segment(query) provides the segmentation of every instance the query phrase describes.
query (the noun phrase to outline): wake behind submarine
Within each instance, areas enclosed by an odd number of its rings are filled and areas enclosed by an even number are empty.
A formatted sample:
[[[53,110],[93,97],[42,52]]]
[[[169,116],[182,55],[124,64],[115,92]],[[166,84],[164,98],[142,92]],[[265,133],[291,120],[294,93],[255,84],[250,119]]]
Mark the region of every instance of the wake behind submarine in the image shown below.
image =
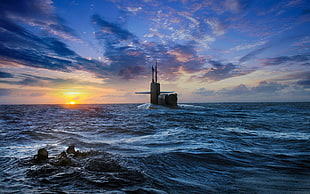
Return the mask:
[[[164,106],[170,108],[179,108],[178,104],[177,103],[178,97],[177,99],[177,94],[173,92],[164,92],[160,91],[160,83],[158,82],[157,73],[157,60],[156,62],[155,69],[152,65],[152,81],[150,85],[150,91],[148,92],[134,92],[137,94],[150,94],[150,101],[151,105],[147,108],[160,108],[158,105]]]

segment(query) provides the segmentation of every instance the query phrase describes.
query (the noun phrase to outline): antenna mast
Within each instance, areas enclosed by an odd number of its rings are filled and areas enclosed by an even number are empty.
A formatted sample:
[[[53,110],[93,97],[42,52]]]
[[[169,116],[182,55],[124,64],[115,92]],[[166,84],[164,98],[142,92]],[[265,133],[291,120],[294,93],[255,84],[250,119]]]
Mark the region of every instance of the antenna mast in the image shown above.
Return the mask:
[[[154,67],[152,65],[152,83],[154,83]]]
[[[156,59],[155,72],[155,81],[157,84],[157,61]]]

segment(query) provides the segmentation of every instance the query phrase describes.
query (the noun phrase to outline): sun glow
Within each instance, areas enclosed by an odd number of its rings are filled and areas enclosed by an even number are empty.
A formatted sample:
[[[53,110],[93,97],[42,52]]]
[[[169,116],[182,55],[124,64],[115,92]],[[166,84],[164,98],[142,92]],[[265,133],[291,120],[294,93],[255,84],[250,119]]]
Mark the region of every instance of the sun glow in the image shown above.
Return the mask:
[[[71,101],[66,103],[67,104],[73,105],[77,103],[75,101]]]

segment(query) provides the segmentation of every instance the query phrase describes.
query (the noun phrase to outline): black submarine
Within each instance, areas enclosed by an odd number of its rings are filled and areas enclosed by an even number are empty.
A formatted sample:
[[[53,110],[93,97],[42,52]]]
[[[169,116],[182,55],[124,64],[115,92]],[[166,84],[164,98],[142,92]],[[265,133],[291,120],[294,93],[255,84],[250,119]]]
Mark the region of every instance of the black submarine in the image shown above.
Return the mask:
[[[173,92],[160,91],[160,83],[158,82],[157,75],[157,62],[156,60],[155,69],[152,65],[152,81],[150,85],[150,92],[134,92],[137,94],[150,94],[150,100],[151,106],[148,108],[159,108],[159,107],[155,105],[159,105],[171,108],[178,108],[177,99],[178,101],[177,94]]]

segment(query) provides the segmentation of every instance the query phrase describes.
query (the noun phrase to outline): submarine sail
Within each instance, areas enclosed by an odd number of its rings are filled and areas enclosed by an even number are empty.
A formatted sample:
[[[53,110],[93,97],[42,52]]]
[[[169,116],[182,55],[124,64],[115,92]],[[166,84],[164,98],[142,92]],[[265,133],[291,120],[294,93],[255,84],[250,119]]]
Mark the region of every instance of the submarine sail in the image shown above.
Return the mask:
[[[160,84],[158,81],[157,62],[156,60],[155,69],[152,65],[152,81],[150,85],[150,92],[136,92],[136,94],[150,94],[150,103],[155,105],[159,105],[166,106],[172,108],[176,108],[178,107],[177,103],[178,97],[177,99],[177,94],[173,92],[161,92],[160,89]]]

